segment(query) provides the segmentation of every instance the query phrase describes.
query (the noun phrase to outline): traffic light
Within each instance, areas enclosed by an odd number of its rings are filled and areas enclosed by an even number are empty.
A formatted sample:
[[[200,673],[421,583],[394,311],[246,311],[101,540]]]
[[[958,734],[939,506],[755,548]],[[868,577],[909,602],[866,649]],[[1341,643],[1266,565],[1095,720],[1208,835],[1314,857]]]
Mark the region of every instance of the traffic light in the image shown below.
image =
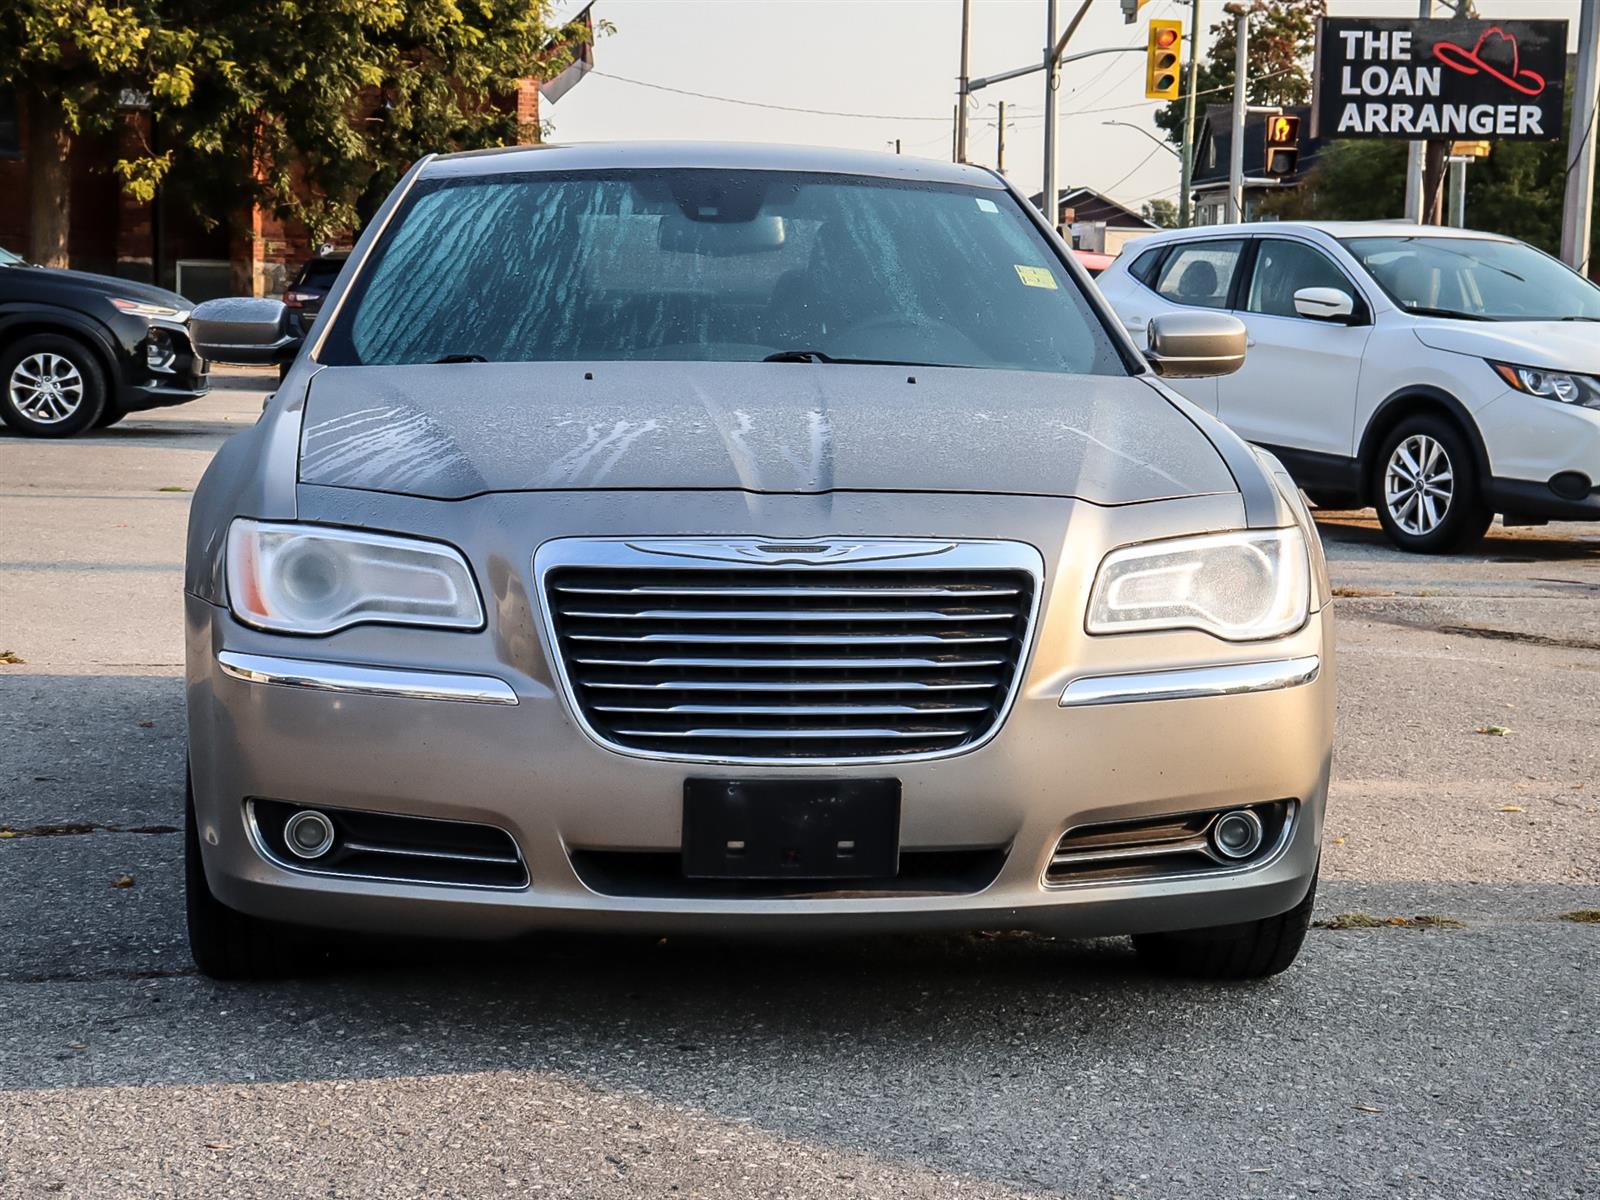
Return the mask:
[[[1182,22],[1177,20],[1152,20],[1149,25],[1147,48],[1146,97],[1152,99],[1172,100],[1178,97],[1180,79],[1179,62],[1182,40]]]
[[[1287,177],[1294,174],[1297,167],[1300,117],[1278,114],[1268,116],[1265,143],[1265,174],[1275,178]]]

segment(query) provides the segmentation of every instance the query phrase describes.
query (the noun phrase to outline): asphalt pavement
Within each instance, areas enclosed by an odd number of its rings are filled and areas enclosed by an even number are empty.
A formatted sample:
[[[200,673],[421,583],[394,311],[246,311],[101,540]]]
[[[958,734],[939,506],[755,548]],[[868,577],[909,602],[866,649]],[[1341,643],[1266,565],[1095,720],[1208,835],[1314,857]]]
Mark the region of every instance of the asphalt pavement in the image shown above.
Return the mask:
[[[217,985],[195,974],[184,943],[181,893],[183,733],[180,583],[188,495],[220,440],[254,420],[271,377],[225,373],[208,399],[64,443],[0,438],[0,660],[0,727],[0,1197],[904,1196],[1557,1198],[1600,1195],[1600,923],[1568,919],[1600,904],[1600,526],[1495,529],[1477,554],[1420,559],[1391,551],[1370,514],[1322,514],[1339,622],[1340,726],[1317,920],[1299,964],[1264,985],[1214,986],[1167,982],[1142,970],[1126,943],[1005,935],[778,942],[565,938],[505,946],[377,945],[321,978],[266,985]]]

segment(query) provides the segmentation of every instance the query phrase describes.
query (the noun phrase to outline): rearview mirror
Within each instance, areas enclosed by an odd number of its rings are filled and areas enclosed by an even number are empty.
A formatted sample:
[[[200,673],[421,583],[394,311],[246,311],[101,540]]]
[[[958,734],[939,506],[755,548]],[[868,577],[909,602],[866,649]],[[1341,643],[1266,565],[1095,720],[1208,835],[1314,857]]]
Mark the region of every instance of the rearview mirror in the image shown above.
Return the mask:
[[[1196,311],[1164,314],[1149,321],[1147,358],[1156,374],[1164,378],[1196,378],[1225,375],[1237,371],[1244,362],[1247,339],[1247,327],[1237,318],[1223,313]]]
[[[1310,287],[1297,290],[1293,296],[1295,310],[1301,316],[1316,319],[1335,321],[1348,321],[1354,311],[1354,302],[1351,296],[1339,289],[1326,287]]]
[[[193,309],[188,325],[191,340],[200,356],[215,362],[252,365],[282,364],[292,360],[304,336],[291,322],[290,312],[280,300],[268,298],[228,297],[202,302]]]
[[[661,216],[657,244],[661,250],[711,257],[732,257],[778,250],[784,246],[787,232],[784,217],[777,215],[758,215],[750,220],[738,222],[694,221],[675,211]]]

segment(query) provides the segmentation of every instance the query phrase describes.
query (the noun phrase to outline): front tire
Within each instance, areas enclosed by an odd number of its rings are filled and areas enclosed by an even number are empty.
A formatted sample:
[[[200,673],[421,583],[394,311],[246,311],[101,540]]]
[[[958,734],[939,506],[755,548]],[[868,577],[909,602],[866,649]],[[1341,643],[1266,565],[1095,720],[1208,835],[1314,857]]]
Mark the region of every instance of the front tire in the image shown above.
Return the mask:
[[[83,344],[65,335],[46,333],[22,338],[0,354],[0,421],[24,436],[55,438],[69,437],[95,426],[106,407],[108,390],[104,371],[92,352]]]
[[[1222,981],[1260,980],[1282,972],[1294,962],[1304,942],[1315,901],[1317,878],[1314,873],[1306,896],[1295,908],[1273,917],[1230,925],[1177,932],[1134,936],[1134,944],[1141,958],[1163,974]]]
[[[1386,534],[1398,548],[1414,553],[1441,554],[1463,549],[1480,540],[1492,522],[1493,512],[1484,501],[1482,482],[1468,438],[1456,424],[1439,416],[1425,414],[1403,420],[1382,443],[1374,474],[1374,503]]]
[[[191,954],[200,972],[216,980],[266,979],[293,975],[305,967],[305,945],[295,937],[297,932],[289,927],[243,914],[222,904],[212,892],[205,876],[191,782],[188,788],[185,829],[185,890],[187,925]]]

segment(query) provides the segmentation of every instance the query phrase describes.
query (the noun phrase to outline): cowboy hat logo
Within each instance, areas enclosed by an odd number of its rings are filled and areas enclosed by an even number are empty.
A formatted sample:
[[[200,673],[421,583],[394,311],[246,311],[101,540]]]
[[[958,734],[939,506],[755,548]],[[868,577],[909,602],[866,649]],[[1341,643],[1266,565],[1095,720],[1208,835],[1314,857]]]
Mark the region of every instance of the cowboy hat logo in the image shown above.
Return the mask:
[[[1534,70],[1520,68],[1517,39],[1497,26],[1491,26],[1479,37],[1471,50],[1447,41],[1436,43],[1433,48],[1434,55],[1447,66],[1456,71],[1469,76],[1484,72],[1523,95],[1536,96],[1542,93],[1547,85],[1546,79]]]

